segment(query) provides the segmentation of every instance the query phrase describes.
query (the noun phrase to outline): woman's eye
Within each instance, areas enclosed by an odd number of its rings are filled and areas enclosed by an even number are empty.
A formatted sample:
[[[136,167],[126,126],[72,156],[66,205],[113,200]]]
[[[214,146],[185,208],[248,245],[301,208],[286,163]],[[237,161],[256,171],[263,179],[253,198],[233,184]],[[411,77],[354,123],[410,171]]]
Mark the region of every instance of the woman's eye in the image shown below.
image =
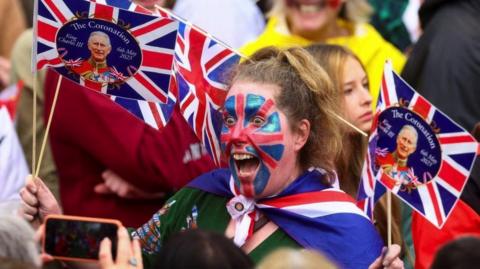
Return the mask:
[[[369,82],[365,83],[362,85],[364,88],[364,89],[369,90],[369,83],[367,83]]]
[[[353,92],[353,88],[347,88],[345,89],[344,90],[344,95],[348,95],[352,93]]]
[[[258,116],[257,116],[252,119],[252,123],[256,126],[262,126],[264,123],[265,122],[264,119]]]
[[[236,121],[235,120],[233,117],[229,116],[228,116],[224,118],[224,123],[226,126],[230,126],[234,125]]]

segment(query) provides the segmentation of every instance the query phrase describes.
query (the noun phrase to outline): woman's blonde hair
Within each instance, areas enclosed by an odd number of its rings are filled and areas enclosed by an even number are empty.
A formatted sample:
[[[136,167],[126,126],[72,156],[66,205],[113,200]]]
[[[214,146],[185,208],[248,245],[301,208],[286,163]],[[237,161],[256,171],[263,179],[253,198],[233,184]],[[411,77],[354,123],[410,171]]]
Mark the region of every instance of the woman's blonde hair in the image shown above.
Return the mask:
[[[338,124],[334,116],[338,111],[338,95],[329,77],[323,68],[319,66],[308,52],[299,47],[295,47],[283,50],[273,47],[267,47],[256,52],[250,59],[239,64],[233,73],[230,85],[238,81],[271,84],[279,86],[281,90],[275,94],[275,100],[277,105],[286,115],[290,123],[292,131],[296,131],[297,125],[303,118],[310,122],[310,133],[306,143],[299,153],[299,164],[303,170],[313,167],[320,167],[326,170],[332,179],[334,175],[334,161],[341,148],[341,138]]]
[[[280,248],[267,256],[261,261],[257,268],[258,269],[287,269],[291,268],[314,269],[320,268],[325,269],[335,269],[340,268],[332,262],[322,254],[316,251],[312,250],[302,249],[298,249]]]
[[[345,20],[350,22],[357,23],[368,22],[373,12],[373,8],[368,2],[367,0],[344,0],[344,2],[340,12],[339,17]],[[269,16],[285,16],[285,0],[276,0],[271,11],[269,12]]]

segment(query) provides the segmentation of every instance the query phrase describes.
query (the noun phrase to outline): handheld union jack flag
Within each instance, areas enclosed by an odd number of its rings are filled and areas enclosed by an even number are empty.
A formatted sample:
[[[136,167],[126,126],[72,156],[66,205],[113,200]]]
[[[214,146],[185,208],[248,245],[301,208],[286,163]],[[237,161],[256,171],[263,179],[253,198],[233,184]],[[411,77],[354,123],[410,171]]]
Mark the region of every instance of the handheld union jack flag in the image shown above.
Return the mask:
[[[221,150],[219,140],[221,121],[221,116],[217,110],[223,105],[227,92],[227,88],[225,83],[228,70],[233,66],[238,63],[240,56],[231,49],[216,41],[203,32],[189,25],[184,22],[180,21],[179,29],[177,37],[177,45],[175,51],[175,59],[174,64],[176,84],[176,88],[171,90],[177,97],[181,112],[198,137],[212,157],[217,165],[220,165]]]
[[[377,110],[370,137],[368,151],[362,175],[361,185],[359,189],[359,199],[368,198],[360,202],[361,207],[368,213],[372,211],[374,202],[382,195],[386,188],[396,195],[438,228],[442,227],[458,200],[465,186],[477,154],[478,142],[466,131],[415,91],[395,73],[391,70],[391,65],[387,63],[385,67]]]
[[[169,96],[169,90],[171,78],[175,44],[178,26],[178,22],[169,18],[147,15],[88,1],[46,0],[39,0],[37,8],[35,53],[34,66],[38,69],[48,66],[53,68],[62,75],[88,88],[112,95],[122,97],[155,102],[167,103],[175,97]],[[138,12],[146,12],[133,5],[125,8],[132,8]],[[100,0],[96,2],[106,2]]]

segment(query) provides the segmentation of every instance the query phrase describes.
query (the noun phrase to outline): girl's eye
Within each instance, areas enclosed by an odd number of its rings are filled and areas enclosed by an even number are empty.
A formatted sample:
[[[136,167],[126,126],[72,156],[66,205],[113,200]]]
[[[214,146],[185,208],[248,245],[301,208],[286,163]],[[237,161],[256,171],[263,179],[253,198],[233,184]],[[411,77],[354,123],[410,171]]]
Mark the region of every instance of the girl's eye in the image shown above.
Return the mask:
[[[258,116],[257,116],[252,119],[252,123],[256,126],[259,127],[263,125],[265,121],[264,119]]]
[[[231,116],[228,116],[224,117],[224,124],[227,126],[232,126],[236,123],[235,119]]]
[[[363,84],[364,89],[369,90],[369,83],[368,82],[366,83]]]
[[[344,90],[344,95],[348,95],[352,93],[353,92],[353,88],[347,88],[345,89]]]

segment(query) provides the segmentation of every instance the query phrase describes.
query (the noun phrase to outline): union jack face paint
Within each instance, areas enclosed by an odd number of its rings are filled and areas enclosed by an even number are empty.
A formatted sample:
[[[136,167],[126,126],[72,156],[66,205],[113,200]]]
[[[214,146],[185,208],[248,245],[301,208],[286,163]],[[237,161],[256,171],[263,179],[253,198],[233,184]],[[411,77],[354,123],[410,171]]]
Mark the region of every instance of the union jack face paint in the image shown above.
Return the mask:
[[[269,96],[255,94],[256,90],[249,93],[241,93],[228,96],[224,105],[223,117],[224,123],[221,134],[222,149],[225,153],[234,179],[236,188],[246,197],[260,197],[269,185],[275,193],[276,186],[281,186],[289,172],[280,170],[289,169],[290,163],[295,163],[294,155],[291,149],[291,133],[288,127],[286,116],[276,107],[273,95]],[[271,182],[273,178],[275,182]]]

